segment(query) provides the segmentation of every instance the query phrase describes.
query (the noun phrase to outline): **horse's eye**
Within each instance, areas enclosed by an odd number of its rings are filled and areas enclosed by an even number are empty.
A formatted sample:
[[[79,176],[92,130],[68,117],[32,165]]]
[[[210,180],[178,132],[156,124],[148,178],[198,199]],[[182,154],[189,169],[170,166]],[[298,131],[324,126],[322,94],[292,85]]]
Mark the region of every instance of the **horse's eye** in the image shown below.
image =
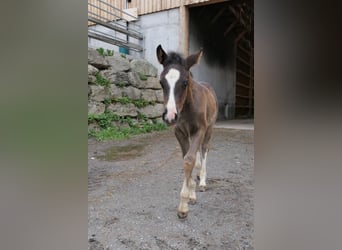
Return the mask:
[[[184,80],[183,83],[184,86],[187,86],[188,84],[188,80]]]

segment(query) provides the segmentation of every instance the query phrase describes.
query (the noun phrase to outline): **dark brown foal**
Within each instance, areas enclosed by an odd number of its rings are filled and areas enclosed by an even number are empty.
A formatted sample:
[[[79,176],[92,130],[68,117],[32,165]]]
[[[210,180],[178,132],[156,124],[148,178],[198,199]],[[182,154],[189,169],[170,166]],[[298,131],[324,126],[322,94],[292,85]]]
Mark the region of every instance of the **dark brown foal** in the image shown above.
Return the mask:
[[[158,60],[163,66],[163,70],[160,76],[160,82],[163,89],[165,110],[163,114],[163,120],[170,125],[175,125],[175,135],[181,147],[183,156],[183,164],[185,175],[182,189],[180,195],[180,203],[178,209],[178,214],[179,218],[186,218],[189,211],[188,202],[196,203],[196,192],[195,194],[196,183],[192,178],[192,172],[195,165],[198,169],[197,175],[200,179],[199,187],[201,191],[205,191],[206,185],[206,163],[208,150],[213,128],[217,117],[217,99],[213,89],[208,83],[198,83],[191,78],[189,70],[192,66],[198,63],[202,54],[202,50],[197,53],[184,58],[177,53],[171,52],[168,55],[162,48],[160,44],[157,48],[157,56]]]

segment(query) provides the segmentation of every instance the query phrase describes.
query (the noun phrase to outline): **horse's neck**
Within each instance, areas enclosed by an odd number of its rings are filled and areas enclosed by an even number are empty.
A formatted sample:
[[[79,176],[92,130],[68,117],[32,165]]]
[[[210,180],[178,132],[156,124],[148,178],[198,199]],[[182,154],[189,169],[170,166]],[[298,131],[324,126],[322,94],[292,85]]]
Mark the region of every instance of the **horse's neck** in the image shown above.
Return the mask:
[[[189,79],[189,85],[187,89],[187,94],[185,103],[190,107],[193,105],[194,100],[194,96],[193,96],[195,91],[196,85],[199,83],[196,83],[190,76]]]

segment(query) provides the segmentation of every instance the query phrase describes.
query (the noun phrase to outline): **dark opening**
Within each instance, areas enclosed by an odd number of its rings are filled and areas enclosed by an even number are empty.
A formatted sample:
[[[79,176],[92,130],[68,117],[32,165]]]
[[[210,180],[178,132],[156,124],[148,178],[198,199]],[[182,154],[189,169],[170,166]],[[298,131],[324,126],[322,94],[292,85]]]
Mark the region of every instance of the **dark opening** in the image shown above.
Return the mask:
[[[254,42],[253,35],[253,1],[248,0],[244,1],[232,1],[189,8],[189,50],[191,54],[202,47],[204,52],[202,60],[199,66],[193,70],[195,79],[209,82],[214,88],[219,100],[219,119],[250,118],[254,116],[254,80],[253,76],[254,72],[253,65]]]

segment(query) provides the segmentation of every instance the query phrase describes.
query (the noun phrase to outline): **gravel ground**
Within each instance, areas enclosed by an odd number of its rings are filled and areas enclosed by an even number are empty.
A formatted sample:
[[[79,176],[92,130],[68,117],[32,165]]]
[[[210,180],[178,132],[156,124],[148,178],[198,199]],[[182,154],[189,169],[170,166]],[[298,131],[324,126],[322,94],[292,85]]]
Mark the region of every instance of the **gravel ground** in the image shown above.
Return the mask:
[[[97,142],[91,138],[88,142],[88,249],[108,249],[112,250],[131,249],[253,249],[253,199],[254,131],[216,128],[213,135],[211,150],[208,155],[207,166],[207,192],[197,192],[197,203],[190,206],[189,216],[184,220],[178,219],[177,214],[179,195],[183,181],[183,173],[181,151],[172,130],[138,136],[124,141]]]

